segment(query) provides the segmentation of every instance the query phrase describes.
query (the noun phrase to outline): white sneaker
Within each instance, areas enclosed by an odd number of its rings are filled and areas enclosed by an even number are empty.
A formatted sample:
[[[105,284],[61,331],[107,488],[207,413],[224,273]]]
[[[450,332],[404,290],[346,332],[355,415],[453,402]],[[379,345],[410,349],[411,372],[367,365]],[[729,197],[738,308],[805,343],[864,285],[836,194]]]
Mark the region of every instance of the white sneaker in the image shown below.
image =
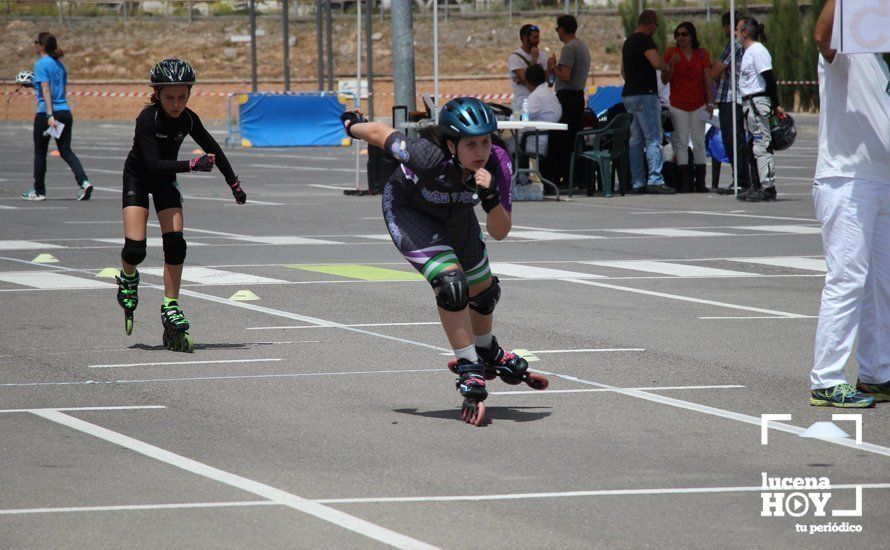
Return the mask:
[[[45,201],[47,196],[38,193],[33,189],[28,190],[20,195],[23,200],[34,201]]]
[[[93,186],[88,182],[90,181],[85,181],[81,188],[77,192],[76,196],[76,200],[80,201],[85,200],[89,200],[93,189]]]

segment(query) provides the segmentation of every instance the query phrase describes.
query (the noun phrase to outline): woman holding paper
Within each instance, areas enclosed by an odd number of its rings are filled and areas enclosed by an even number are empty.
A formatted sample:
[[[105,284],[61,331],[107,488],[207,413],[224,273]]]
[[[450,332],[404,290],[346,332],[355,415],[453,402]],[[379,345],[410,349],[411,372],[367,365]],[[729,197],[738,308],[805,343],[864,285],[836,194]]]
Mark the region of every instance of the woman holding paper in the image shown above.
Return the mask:
[[[54,137],[61,157],[69,166],[74,174],[78,188],[75,200],[88,200],[92,192],[92,187],[79,160],[70,147],[73,127],[73,119],[66,97],[67,71],[60,60],[63,55],[62,49],[58,47],[56,37],[48,32],[40,32],[35,41],[35,51],[41,58],[35,63],[33,85],[35,89],[38,103],[34,123],[33,135],[35,151],[34,164],[34,181],[33,188],[21,194],[24,200],[41,201],[46,199],[45,177],[46,169],[46,158],[50,137]]]

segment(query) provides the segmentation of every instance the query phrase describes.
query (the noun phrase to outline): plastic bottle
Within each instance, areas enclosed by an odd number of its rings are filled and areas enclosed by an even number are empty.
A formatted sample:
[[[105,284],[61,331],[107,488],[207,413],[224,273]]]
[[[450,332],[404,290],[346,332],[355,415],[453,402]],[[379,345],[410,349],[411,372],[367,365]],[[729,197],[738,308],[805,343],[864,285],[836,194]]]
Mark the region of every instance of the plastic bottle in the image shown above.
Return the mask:
[[[520,120],[525,122],[530,120],[528,101],[527,99],[523,99],[521,110],[521,115]]]

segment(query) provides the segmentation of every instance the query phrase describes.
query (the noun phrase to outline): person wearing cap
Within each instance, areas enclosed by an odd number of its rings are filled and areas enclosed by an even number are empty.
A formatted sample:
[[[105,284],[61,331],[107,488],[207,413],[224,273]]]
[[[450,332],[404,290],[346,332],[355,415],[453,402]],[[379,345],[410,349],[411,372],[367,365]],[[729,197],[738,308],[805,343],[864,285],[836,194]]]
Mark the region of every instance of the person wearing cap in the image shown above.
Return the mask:
[[[511,103],[511,107],[514,113],[520,113],[523,100],[530,96],[525,75],[527,69],[538,64],[544,69],[548,79],[550,72],[547,66],[547,55],[539,49],[540,37],[540,28],[531,24],[525,24],[520,29],[519,34],[521,45],[509,55],[507,64],[512,88],[513,97]]]

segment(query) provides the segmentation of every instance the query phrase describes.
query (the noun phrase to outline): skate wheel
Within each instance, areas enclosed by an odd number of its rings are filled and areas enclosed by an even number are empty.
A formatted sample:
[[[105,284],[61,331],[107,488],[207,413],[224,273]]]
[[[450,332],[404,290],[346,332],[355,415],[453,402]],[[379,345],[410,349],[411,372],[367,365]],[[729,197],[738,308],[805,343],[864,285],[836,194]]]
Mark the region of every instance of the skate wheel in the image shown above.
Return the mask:
[[[176,345],[175,339],[169,332],[165,331],[163,337],[163,344],[166,349],[172,351],[175,349]]]
[[[485,407],[484,403],[480,402],[475,405],[475,413],[467,422],[475,426],[481,426],[484,421],[485,413]]]
[[[525,381],[527,385],[536,390],[544,390],[549,386],[549,382],[547,378],[542,375],[538,373],[528,373],[527,377]]]
[[[180,348],[180,351],[188,353],[192,353],[194,350],[194,341],[193,337],[189,334],[185,333],[182,337]]]
[[[517,385],[523,383],[523,377],[511,376],[502,376],[501,378],[503,382],[509,385]]]
[[[131,335],[133,330],[133,326],[134,322],[133,317],[131,314],[129,314],[125,316],[125,331],[127,335]]]

